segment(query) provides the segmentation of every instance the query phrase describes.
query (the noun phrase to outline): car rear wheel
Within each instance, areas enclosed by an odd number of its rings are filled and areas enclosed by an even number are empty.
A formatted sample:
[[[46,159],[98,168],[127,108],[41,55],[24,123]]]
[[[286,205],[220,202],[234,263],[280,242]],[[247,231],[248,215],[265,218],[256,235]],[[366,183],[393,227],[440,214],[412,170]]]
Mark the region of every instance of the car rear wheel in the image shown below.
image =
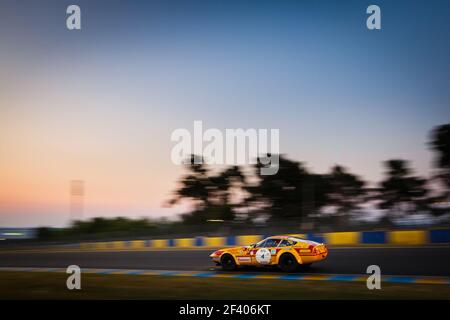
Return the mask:
[[[232,271],[236,269],[236,264],[234,258],[229,254],[225,254],[221,257],[221,261],[222,269],[226,271]]]
[[[293,255],[288,253],[284,253],[280,258],[278,265],[280,269],[284,272],[293,272],[297,270],[299,266],[298,262],[297,261]]]

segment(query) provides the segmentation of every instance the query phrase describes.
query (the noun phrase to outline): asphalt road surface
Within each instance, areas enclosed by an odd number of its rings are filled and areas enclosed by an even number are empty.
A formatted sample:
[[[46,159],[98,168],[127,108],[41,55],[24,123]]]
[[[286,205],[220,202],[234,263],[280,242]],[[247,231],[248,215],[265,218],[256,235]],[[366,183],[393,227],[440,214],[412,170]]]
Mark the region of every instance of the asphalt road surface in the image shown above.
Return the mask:
[[[208,256],[213,250],[179,250],[177,251],[137,251],[97,252],[62,252],[54,253],[44,252],[34,253],[4,252],[0,253],[0,267],[53,267],[64,268],[70,265],[74,264],[84,268],[169,270],[205,271],[219,269],[210,261]],[[380,266],[382,274],[387,275],[445,276],[450,276],[450,247],[421,247],[415,248],[405,247],[403,248],[331,248],[327,259],[312,265],[312,267],[304,272],[311,273],[342,274],[365,274],[368,266],[374,264]],[[263,272],[267,269],[244,269],[240,272]],[[271,273],[277,269],[269,269]]]

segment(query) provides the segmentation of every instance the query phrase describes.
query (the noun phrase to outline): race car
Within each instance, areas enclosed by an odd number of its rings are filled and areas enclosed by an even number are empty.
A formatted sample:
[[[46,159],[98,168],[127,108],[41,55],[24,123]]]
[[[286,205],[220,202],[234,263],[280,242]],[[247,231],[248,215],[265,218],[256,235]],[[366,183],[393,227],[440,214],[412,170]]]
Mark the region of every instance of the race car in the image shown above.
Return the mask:
[[[229,271],[234,270],[239,266],[278,266],[283,272],[292,272],[298,270],[300,266],[308,266],[315,262],[325,259],[328,254],[328,249],[324,244],[302,239],[292,236],[271,236],[257,243],[247,246],[226,248],[220,249],[212,253],[210,257],[215,264],[222,266],[223,270]]]

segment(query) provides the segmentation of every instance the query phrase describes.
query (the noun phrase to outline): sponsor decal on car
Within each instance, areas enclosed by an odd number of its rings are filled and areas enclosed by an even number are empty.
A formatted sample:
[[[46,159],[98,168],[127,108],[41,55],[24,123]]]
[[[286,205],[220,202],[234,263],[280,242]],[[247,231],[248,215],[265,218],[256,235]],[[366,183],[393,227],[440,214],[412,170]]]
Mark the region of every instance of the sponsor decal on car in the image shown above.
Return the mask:
[[[268,248],[260,248],[256,253],[256,259],[258,263],[263,264],[269,264],[271,260],[271,254]]]
[[[238,261],[241,262],[250,262],[251,260],[251,258],[249,257],[237,257]]]

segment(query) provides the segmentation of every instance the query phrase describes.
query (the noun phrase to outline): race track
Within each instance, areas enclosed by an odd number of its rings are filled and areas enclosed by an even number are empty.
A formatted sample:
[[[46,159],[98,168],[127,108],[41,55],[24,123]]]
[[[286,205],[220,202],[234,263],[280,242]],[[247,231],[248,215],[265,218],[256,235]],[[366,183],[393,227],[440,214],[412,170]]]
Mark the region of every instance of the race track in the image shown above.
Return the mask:
[[[0,267],[54,267],[63,268],[74,264],[84,268],[144,269],[155,270],[173,270],[202,271],[218,269],[210,261],[208,256],[213,250],[170,250],[165,251],[126,251],[104,252],[35,252],[31,253],[7,252],[0,253]],[[380,266],[383,275],[450,276],[450,247],[408,247],[396,248],[331,248],[327,259],[312,266],[306,273],[337,274],[365,274],[367,266],[374,264]],[[240,272],[254,272],[261,269],[245,269]],[[269,269],[271,273],[277,270]],[[263,269],[259,272],[267,272]]]

